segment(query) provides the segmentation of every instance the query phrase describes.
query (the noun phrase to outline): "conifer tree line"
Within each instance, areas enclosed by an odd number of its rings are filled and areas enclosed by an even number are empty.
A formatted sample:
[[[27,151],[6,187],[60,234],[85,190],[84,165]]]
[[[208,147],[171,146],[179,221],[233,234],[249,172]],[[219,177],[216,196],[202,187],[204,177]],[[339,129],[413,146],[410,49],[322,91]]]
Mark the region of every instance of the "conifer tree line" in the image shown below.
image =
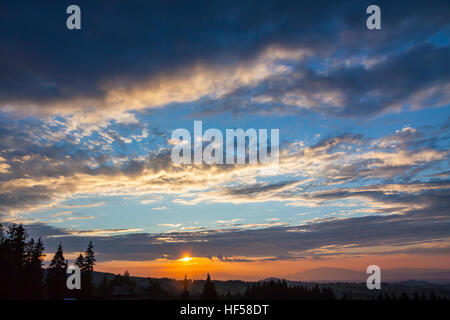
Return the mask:
[[[243,299],[251,299],[262,300],[266,299],[287,300],[335,300],[336,298],[332,289],[328,287],[319,288],[317,284],[311,287],[307,287],[306,285],[290,285],[284,280],[272,281],[260,283],[247,287],[247,288],[243,295]]]
[[[165,279],[176,283],[174,287],[164,286],[156,279],[147,278],[145,285],[137,285],[136,280],[126,270],[124,274],[110,275],[104,274],[101,282],[96,287],[94,279],[94,267],[96,262],[93,243],[89,242],[87,249],[77,257],[74,263],[81,271],[81,290],[71,290],[67,289],[68,269],[68,262],[65,258],[61,242],[47,268],[44,268],[44,246],[41,239],[30,239],[22,225],[13,224],[4,228],[0,223],[0,300],[9,299],[63,299],[67,298],[84,299],[141,299],[224,300],[333,300],[337,299],[352,300],[352,292],[349,291],[337,296],[329,285],[320,287],[316,284],[307,286],[306,284],[289,284],[284,280],[275,280],[265,281],[248,284],[245,290],[233,292],[223,290],[219,293],[214,282],[208,273],[205,281],[197,280],[188,280],[186,276],[180,281]],[[437,295],[432,291],[427,294],[416,291],[409,295],[405,292],[395,293],[381,293],[372,296],[372,300],[441,300],[446,298]]]
[[[211,279],[210,275],[207,273],[207,278],[203,286],[200,298],[202,300],[214,300],[218,299],[223,300],[300,300],[335,300],[336,298],[332,289],[328,287],[325,287],[321,289],[316,285],[310,288],[305,285],[289,285],[285,280],[257,282],[257,283],[248,285],[245,291],[242,293],[238,291],[233,293],[229,291],[225,294],[220,294],[216,291],[214,282]],[[187,301],[190,297],[189,287],[190,283],[186,276],[182,282],[182,292],[180,298]]]
[[[136,284],[127,271],[123,275],[117,274],[109,281],[105,274],[102,281],[96,289],[94,284],[93,273],[96,260],[92,242],[90,242],[84,254],[80,254],[73,263],[81,270],[81,290],[69,290],[66,284],[67,278],[68,262],[64,257],[63,248],[60,243],[46,270],[43,266],[44,256],[44,246],[41,240],[28,239],[28,235],[22,225],[13,224],[4,229],[0,223],[0,277],[3,281],[0,291],[0,299],[61,299],[66,298],[89,299],[104,299],[117,298],[121,296],[132,297],[136,289]],[[334,295],[331,289],[325,288],[321,290],[317,287],[310,289],[303,287],[288,286],[285,281],[260,283],[248,287],[244,294],[239,293],[222,295],[217,293],[214,283],[208,273],[200,296],[192,296],[189,291],[190,281],[185,277],[181,285],[181,295],[166,290],[155,280],[149,278],[144,294],[145,298],[154,299],[178,299],[187,300],[191,298],[205,300],[228,299],[309,299],[334,299]],[[120,292],[114,292],[118,287]]]
[[[92,298],[94,289],[93,274],[95,262],[95,256],[92,242],[90,242],[84,256],[81,253],[74,263],[79,267],[81,272],[81,290],[68,290],[66,285],[67,277],[68,262],[64,257],[62,245],[60,243],[47,269],[43,268],[44,256],[44,246],[40,238],[36,242],[34,239],[30,239],[22,224],[12,224],[5,228],[0,223],[0,278],[1,282],[0,289],[0,299],[52,299],[75,298]]]

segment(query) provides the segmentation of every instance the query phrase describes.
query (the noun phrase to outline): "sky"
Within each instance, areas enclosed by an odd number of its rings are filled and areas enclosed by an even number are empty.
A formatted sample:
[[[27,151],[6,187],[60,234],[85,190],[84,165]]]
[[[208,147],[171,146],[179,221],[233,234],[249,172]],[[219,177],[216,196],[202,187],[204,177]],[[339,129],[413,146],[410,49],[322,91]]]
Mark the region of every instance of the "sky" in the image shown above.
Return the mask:
[[[450,264],[450,143],[450,6],[448,1],[376,1],[381,10],[381,30],[368,30],[366,8],[373,3],[366,1],[138,1],[1,1],[0,6],[0,223],[23,223],[30,236],[43,238],[48,260],[61,242],[67,259],[72,259],[93,240],[97,259],[97,270],[146,276],[203,277],[208,270],[215,279],[259,279],[265,277],[293,277],[302,270],[324,267],[363,270],[372,263],[384,268],[449,268]],[[184,128],[192,132],[195,120],[202,121],[203,129],[279,129],[279,168],[262,164],[175,164],[171,159],[173,129]],[[66,29],[66,8],[73,3],[81,7],[81,30]]]

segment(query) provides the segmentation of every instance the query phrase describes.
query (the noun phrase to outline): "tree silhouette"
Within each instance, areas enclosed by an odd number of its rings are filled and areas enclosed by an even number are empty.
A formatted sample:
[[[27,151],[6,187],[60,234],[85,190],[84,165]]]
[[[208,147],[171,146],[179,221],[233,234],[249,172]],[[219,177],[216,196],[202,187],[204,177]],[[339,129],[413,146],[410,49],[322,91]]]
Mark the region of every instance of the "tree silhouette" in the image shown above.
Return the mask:
[[[37,299],[43,297],[43,285],[42,281],[43,275],[42,263],[44,255],[43,252],[44,248],[40,238],[36,243],[33,238],[29,241],[26,240],[28,236],[22,225],[11,224],[6,230],[0,223],[0,277],[1,281],[0,292],[0,298],[13,299]]]
[[[181,296],[180,296],[182,300],[188,300],[189,298],[189,291],[188,289],[189,283],[187,279],[186,274],[185,277],[182,283],[182,291],[183,289]]]
[[[149,299],[164,299],[168,297],[168,293],[163,288],[156,280],[150,278],[149,277],[147,286],[145,289],[146,297]]]
[[[437,297],[435,293],[433,292],[435,291],[431,291],[430,294],[430,300],[434,300],[433,301],[437,300]]]
[[[205,300],[213,300],[217,299],[217,295],[213,281],[211,281],[211,278],[209,272],[207,275],[207,278],[203,288],[202,299]]]
[[[127,293],[133,292],[136,285],[136,282],[132,279],[131,279],[128,271],[125,271],[123,275],[118,274],[113,277],[115,278],[112,279],[110,284],[114,292],[115,288],[123,292],[129,292]]]
[[[93,245],[90,241],[84,257],[81,253],[75,261],[75,265],[80,268],[81,274],[81,289],[77,293],[77,297],[80,298],[88,299],[93,297],[94,293],[93,273],[95,262],[95,255],[93,249]]]
[[[250,300],[265,300],[269,299],[274,300],[335,300],[336,298],[332,289],[328,286],[320,288],[317,284],[309,288],[305,285],[290,285],[284,280],[279,280],[277,281],[271,280],[256,283],[251,285],[248,285],[242,297],[243,299]],[[240,299],[239,294],[234,299]],[[348,296],[344,294],[344,299]]]
[[[21,297],[24,287],[24,281],[19,276],[24,273],[23,266],[25,262],[25,233],[21,225],[10,225],[5,233],[2,228],[1,236],[2,248],[1,268],[2,276],[2,282],[1,291],[2,297],[14,299],[23,298]]]
[[[401,300],[410,300],[408,294],[405,292],[403,292],[401,298]]]
[[[95,255],[93,250],[93,246],[92,241],[90,241],[88,247],[86,250],[84,260],[84,264],[82,270],[82,275],[84,279],[85,280],[81,282],[84,284],[84,290],[86,294],[87,297],[92,297],[94,291],[93,274],[95,263],[96,262]]]
[[[25,277],[27,284],[24,294],[30,299],[39,299],[43,298],[44,294],[44,285],[43,281],[44,275],[44,271],[42,267],[44,257],[45,257],[43,244],[40,237],[36,243],[32,238],[27,245],[26,261],[25,270]]]
[[[66,285],[68,264],[64,257],[61,243],[60,243],[54,256],[51,261],[49,266],[47,270],[47,281],[48,295],[50,299],[61,299],[65,297],[67,293],[67,289]]]
[[[111,284],[107,279],[106,274],[104,274],[103,277],[102,281],[99,286],[98,289],[98,296],[104,299],[109,298],[112,293],[112,288]]]
[[[6,298],[6,294],[8,290],[8,284],[6,283],[7,279],[8,269],[8,262],[7,258],[8,248],[6,242],[6,236],[2,226],[0,223],[0,279],[2,282],[2,286],[0,286],[0,298]]]
[[[27,246],[26,241],[27,235],[22,225],[11,225],[8,230],[9,236],[8,243],[9,241],[10,249],[9,254],[11,270],[11,278],[8,280],[12,282],[12,286],[17,287],[13,291],[13,298],[23,298],[24,291],[26,282],[24,281],[25,279],[21,276],[24,272],[24,266],[26,262],[26,254],[25,250]]]
[[[254,283],[247,283],[246,290],[241,283],[238,290],[232,294],[229,285],[220,281],[212,282],[209,272],[206,281],[192,282],[185,276],[181,284],[181,293],[174,289],[179,288],[179,281],[174,281],[168,288],[166,279],[162,282],[157,279],[149,279],[147,285],[143,286],[132,279],[126,270],[123,275],[117,275],[109,282],[105,273],[97,292],[94,292],[93,272],[96,261],[92,242],[90,242],[84,254],[80,254],[74,262],[81,270],[81,276],[82,290],[69,291],[66,286],[68,265],[63,253],[61,242],[46,271],[43,267],[44,251],[44,246],[41,239],[29,239],[27,233],[22,225],[11,224],[5,228],[0,223],[0,299],[42,299],[46,297],[53,299],[61,299],[69,296],[74,296],[81,299],[102,298],[129,298],[130,294],[134,297],[145,297],[151,299],[189,299],[191,295],[190,289],[195,293],[203,285],[202,299],[208,300],[217,299],[236,299],[263,300],[267,299],[320,300],[335,300],[336,296],[331,287],[337,288],[340,297],[344,300],[352,300],[352,293],[347,286],[344,292],[340,285],[332,284],[328,285],[320,284],[296,284],[282,280],[261,281]],[[420,290],[416,287],[412,288],[395,288],[383,293],[373,293],[368,296],[361,296],[360,292],[355,293],[355,298],[389,301],[390,300],[446,300],[446,293],[439,295],[441,288],[437,287],[438,292],[428,289]],[[220,296],[216,291],[215,286],[219,288]],[[46,286],[42,279],[46,278]]]
[[[87,295],[86,292],[85,284],[86,286],[85,279],[84,270],[85,260],[82,254],[80,253],[76,260],[75,259],[74,264],[80,269],[81,281],[81,289],[79,289],[75,290],[74,295],[79,299],[87,298],[86,297]]]
[[[79,269],[80,267],[80,270],[83,270],[84,268],[84,258],[82,254],[80,252],[80,254],[77,258],[74,263]]]

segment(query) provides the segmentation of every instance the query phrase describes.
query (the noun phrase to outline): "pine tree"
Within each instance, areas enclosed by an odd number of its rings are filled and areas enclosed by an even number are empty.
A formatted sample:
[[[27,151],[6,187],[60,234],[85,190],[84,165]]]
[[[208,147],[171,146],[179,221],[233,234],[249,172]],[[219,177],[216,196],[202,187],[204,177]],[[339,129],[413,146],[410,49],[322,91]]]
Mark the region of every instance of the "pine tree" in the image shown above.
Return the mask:
[[[94,255],[92,240],[89,244],[87,249],[85,253],[85,266],[84,268],[85,272],[93,272],[96,260],[95,257],[95,253]]]
[[[7,298],[9,290],[9,261],[8,257],[9,247],[7,243],[7,238],[4,230],[2,225],[0,223],[0,280],[2,284],[0,287],[0,299],[4,299]]]
[[[86,282],[84,269],[85,267],[85,260],[82,254],[80,253],[74,263],[80,270],[81,282],[81,289],[74,290],[73,294],[74,294],[76,298],[81,299],[82,299],[86,298],[87,294],[86,289]]]
[[[0,222],[0,259],[5,257],[5,251],[4,251],[6,248],[6,238],[5,233],[4,231],[3,226]]]
[[[76,260],[75,260],[74,264],[82,271],[84,270],[84,258],[82,254],[80,252],[80,254]]]
[[[25,250],[27,245],[26,241],[27,235],[21,223],[20,225],[10,225],[8,232],[9,234],[10,252],[9,251],[11,261],[15,267],[19,270],[23,267],[24,263],[26,260],[26,255]]]
[[[182,283],[182,288],[183,290],[181,295],[181,299],[184,300],[188,300],[189,298],[189,291],[188,289],[189,283],[187,279],[186,274],[185,277]]]
[[[114,276],[114,277],[111,281],[111,285],[113,289],[113,292],[115,287],[119,287],[126,288],[129,292],[133,292],[136,285],[136,282],[130,278],[130,275],[128,271],[125,271],[123,275],[118,274]]]
[[[66,281],[67,277],[67,272],[68,264],[64,257],[61,243],[60,243],[54,256],[51,261],[49,266],[47,270],[47,285],[49,298],[54,299],[59,299],[63,298],[67,293]]]
[[[81,253],[74,262],[76,266],[80,269],[81,273],[81,289],[76,292],[78,298],[83,299],[89,299],[93,297],[94,293],[93,273],[95,262],[95,255],[93,250],[93,246],[92,242],[89,242],[88,248],[86,249],[84,257]]]
[[[98,289],[98,294],[101,298],[105,299],[109,297],[111,295],[112,291],[111,283],[107,280],[106,274],[104,274],[103,277],[102,281],[99,286]]]
[[[25,272],[25,266],[27,262],[27,255],[26,250],[28,246],[26,240],[28,236],[23,228],[22,224],[17,225],[13,224],[8,227],[7,232],[8,236],[6,240],[7,254],[6,261],[7,259],[7,264],[5,267],[7,275],[4,284],[7,289],[7,298],[20,299],[26,298],[26,290],[27,282],[24,276]]]
[[[43,281],[44,275],[44,271],[42,267],[43,261],[45,256],[44,251],[44,247],[40,237],[36,243],[32,238],[27,244],[27,250],[26,254],[27,258],[27,263],[25,267],[26,272],[24,276],[28,282],[26,296],[30,299],[42,299],[44,295],[44,286]]]
[[[213,300],[217,299],[217,294],[216,292],[214,283],[211,280],[210,274],[208,272],[207,277],[207,278],[203,288],[202,299],[205,300]]]
[[[156,280],[149,278],[147,287],[145,289],[147,298],[152,300],[159,299],[163,299],[168,297],[167,293],[162,287],[157,280]]]
[[[433,292],[435,291],[431,291],[430,294],[430,300],[436,301],[437,299],[437,297],[435,293]]]
[[[94,291],[93,273],[94,267],[96,261],[95,256],[93,249],[93,245],[91,240],[85,253],[84,262],[82,270],[84,281],[81,282],[85,285],[84,286],[83,290],[85,293],[87,298],[92,298]]]
[[[0,298],[15,299],[32,299],[43,298],[43,282],[42,284],[43,272],[42,263],[44,254],[43,253],[44,248],[40,239],[36,242],[32,239],[28,241],[26,240],[28,236],[22,225],[11,224],[6,230],[0,225]]]

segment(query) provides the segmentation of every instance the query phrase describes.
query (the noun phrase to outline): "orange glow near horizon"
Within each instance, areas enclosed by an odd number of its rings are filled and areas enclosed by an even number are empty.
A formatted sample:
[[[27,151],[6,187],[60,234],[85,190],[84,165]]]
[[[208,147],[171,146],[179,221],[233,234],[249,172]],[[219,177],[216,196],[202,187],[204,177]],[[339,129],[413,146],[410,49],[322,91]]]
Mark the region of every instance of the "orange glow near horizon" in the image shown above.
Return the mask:
[[[127,269],[131,275],[146,277],[165,277],[183,279],[185,275],[189,278],[196,279],[204,279],[209,272],[215,280],[259,280],[264,278],[273,277],[285,278],[291,280],[307,280],[296,277],[295,273],[318,268],[339,268],[365,272],[367,266],[374,264],[379,265],[382,269],[407,268],[442,268],[447,269],[450,265],[450,257],[444,257],[440,255],[428,255],[424,256],[404,254],[397,255],[367,255],[367,256],[309,260],[255,260],[247,262],[233,262],[223,261],[217,258],[193,257],[186,255],[177,260],[159,259],[148,261],[116,261],[98,262],[96,266],[97,271],[117,273],[122,273]]]

